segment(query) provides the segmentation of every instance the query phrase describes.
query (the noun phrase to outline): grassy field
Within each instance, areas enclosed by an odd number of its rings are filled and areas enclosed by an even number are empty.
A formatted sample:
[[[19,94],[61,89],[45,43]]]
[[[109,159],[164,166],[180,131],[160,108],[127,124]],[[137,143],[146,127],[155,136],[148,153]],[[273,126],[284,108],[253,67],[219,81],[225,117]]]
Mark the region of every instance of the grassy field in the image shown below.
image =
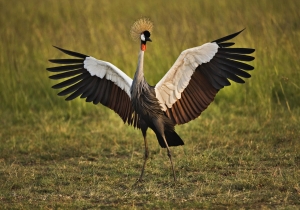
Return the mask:
[[[299,47],[300,43],[300,0],[283,1],[262,0],[244,1],[192,1],[125,1],[73,1],[69,0],[61,1],[52,0],[8,1],[0,0],[0,42],[0,196],[1,209],[209,209],[300,209],[300,67]],[[88,54],[100,59],[110,61],[133,78],[139,46],[129,38],[129,30],[132,23],[141,16],[148,16],[154,21],[155,27],[145,57],[145,77],[150,84],[155,84],[171,66],[182,50],[205,43],[242,29],[247,28],[235,41],[238,47],[251,47],[256,49],[253,76],[243,85],[233,85],[219,92],[215,100],[199,118],[185,125],[176,127],[177,131],[185,141],[185,146],[172,148],[178,182],[174,184],[166,150],[160,148],[153,132],[149,132],[150,159],[146,169],[145,182],[134,185],[142,167],[144,147],[141,132],[125,125],[119,117],[107,108],[86,103],[80,98],[68,103],[56,95],[58,91],[50,88],[54,83],[48,79],[49,73],[44,69],[51,66],[47,59],[66,57],[51,46],[54,45]]]

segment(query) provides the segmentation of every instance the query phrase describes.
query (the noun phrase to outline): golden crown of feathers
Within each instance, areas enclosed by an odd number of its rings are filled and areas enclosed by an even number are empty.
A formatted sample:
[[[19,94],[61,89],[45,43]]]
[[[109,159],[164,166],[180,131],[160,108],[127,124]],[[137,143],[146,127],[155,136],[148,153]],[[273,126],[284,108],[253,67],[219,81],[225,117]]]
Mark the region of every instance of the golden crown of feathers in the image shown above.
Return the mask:
[[[141,33],[145,31],[149,31],[151,34],[153,27],[153,22],[148,18],[142,17],[144,18],[140,18],[134,22],[132,26],[130,32],[130,36],[131,34],[132,39],[136,41],[140,39]]]

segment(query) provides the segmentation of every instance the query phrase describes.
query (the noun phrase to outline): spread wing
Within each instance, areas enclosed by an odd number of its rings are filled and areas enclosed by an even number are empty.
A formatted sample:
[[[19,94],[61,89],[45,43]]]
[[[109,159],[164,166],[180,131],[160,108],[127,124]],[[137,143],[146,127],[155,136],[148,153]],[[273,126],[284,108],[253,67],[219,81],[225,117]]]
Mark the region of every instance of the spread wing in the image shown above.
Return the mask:
[[[174,64],[162,79],[158,83],[155,88],[156,96],[160,103],[162,108],[166,113],[168,117],[178,124],[184,124],[198,117],[208,106],[213,100],[218,91],[224,87],[230,85],[229,79],[232,81],[239,83],[244,83],[244,80],[240,77],[248,78],[252,76],[245,71],[254,69],[253,67],[240,61],[250,61],[254,60],[254,57],[247,55],[252,53],[256,50],[248,48],[228,48],[236,43],[230,42],[226,42],[241,33],[242,31],[239,32],[235,33],[198,47],[188,49],[182,52]]]
[[[58,64],[66,64],[61,66],[55,67],[47,68],[48,71],[57,73],[49,77],[49,78],[54,80],[65,79],[65,80],[51,87],[55,89],[65,88],[57,95],[62,96],[69,95],[65,100],[72,100],[78,97],[86,99],[86,102],[92,102],[96,104],[100,103],[116,112],[122,119],[126,123],[135,127],[138,127],[139,116],[135,113],[131,104],[131,99],[130,88],[133,80],[111,63],[96,59],[86,55],[71,51],[56,47],[56,48],[65,53],[72,56],[76,57],[78,58],[66,59],[51,59],[50,62]]]

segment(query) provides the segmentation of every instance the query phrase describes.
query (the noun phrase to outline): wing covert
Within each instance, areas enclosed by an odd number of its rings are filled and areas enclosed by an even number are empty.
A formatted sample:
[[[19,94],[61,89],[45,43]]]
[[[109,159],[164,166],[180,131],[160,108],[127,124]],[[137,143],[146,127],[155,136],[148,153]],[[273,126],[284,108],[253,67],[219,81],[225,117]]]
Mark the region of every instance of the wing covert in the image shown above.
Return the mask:
[[[96,104],[100,103],[115,111],[122,119],[126,123],[135,127],[138,127],[139,117],[134,111],[131,102],[130,88],[133,80],[125,74],[125,73],[109,62],[98,60],[90,56],[56,47],[56,48],[65,53],[78,58],[70,59],[49,59],[50,62],[58,64],[63,64],[63,66],[53,67],[47,68],[48,71],[57,73],[49,77],[49,78],[54,80],[63,79],[65,80],[51,87],[55,89],[65,88],[57,95],[62,96],[68,95],[67,100],[72,100],[78,97],[86,99],[86,102],[92,102]]]
[[[255,69],[250,65],[243,62],[244,61],[250,61],[254,60],[254,57],[247,55],[254,52],[254,49],[246,48],[227,48],[234,45],[236,43],[230,42],[226,42],[241,33],[242,31],[229,35],[198,47],[188,49],[182,52],[174,64],[162,79],[158,83],[155,88],[156,96],[160,103],[162,108],[171,119],[178,124],[184,124],[198,117],[208,106],[214,99],[215,96],[220,89],[231,84],[229,80],[239,83],[244,83],[244,80],[240,77],[248,78],[252,76],[244,71],[246,71]]]

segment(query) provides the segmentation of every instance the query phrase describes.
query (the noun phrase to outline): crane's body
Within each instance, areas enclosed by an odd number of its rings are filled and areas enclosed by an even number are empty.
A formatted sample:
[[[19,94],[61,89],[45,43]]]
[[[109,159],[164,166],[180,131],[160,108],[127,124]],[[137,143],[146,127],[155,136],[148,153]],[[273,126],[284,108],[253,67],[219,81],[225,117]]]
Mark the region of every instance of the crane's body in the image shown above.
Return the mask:
[[[183,141],[175,131],[175,125],[184,124],[198,117],[207,107],[213,100],[218,91],[224,87],[230,85],[229,79],[238,83],[245,83],[240,77],[250,78],[250,74],[246,73],[245,70],[253,70],[253,66],[238,61],[252,61],[254,57],[246,55],[252,53],[255,49],[245,48],[227,48],[235,44],[231,42],[224,42],[237,36],[241,31],[203,45],[183,51],[174,64],[162,79],[154,87],[149,85],[145,80],[143,67],[147,41],[151,41],[150,36],[150,32],[152,28],[152,22],[146,19],[140,19],[134,23],[131,32],[132,36],[141,42],[137,68],[133,80],[122,71],[112,64],[108,62],[96,59],[90,56],[56,47],[58,49],[65,53],[80,59],[53,59],[49,62],[68,65],[47,68],[48,71],[55,72],[63,72],[49,77],[52,79],[68,79],[53,86],[55,89],[68,87],[57,94],[61,96],[70,94],[65,100],[71,100],[79,96],[86,99],[87,102],[100,103],[112,109],[122,118],[124,122],[141,129],[144,138],[145,148],[145,158],[141,174],[139,180],[142,180],[147,159],[149,155],[146,133],[148,128],[152,129],[155,133],[161,147],[166,148],[168,153],[172,168],[174,180],[176,180],[175,172],[169,147],[174,146],[184,145]]]
[[[163,130],[167,131],[168,136],[172,137],[171,133],[175,132],[174,128],[175,124],[171,119],[167,117],[165,113],[162,109],[156,95],[154,87],[149,85],[144,78],[143,67],[144,51],[140,50],[137,68],[132,84],[131,89],[131,100],[133,108],[140,116],[141,128],[146,130],[149,126],[153,130],[158,138],[161,147],[166,147],[164,140],[163,142],[163,137],[159,130],[159,129],[163,128]],[[167,138],[168,146],[174,146],[183,145],[183,141],[182,141],[179,136],[176,138]]]

